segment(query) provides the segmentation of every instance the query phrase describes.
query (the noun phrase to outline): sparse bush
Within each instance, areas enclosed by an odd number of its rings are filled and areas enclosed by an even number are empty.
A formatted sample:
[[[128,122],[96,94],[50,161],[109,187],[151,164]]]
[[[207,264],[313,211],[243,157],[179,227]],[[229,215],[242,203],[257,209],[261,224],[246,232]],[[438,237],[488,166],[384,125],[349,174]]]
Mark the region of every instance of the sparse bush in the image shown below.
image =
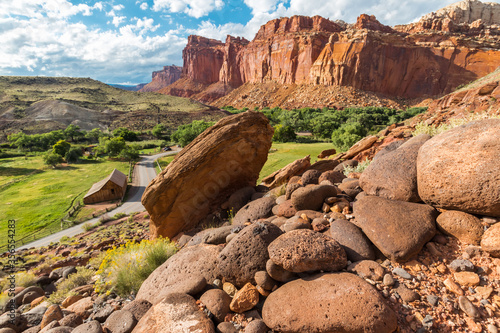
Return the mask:
[[[33,286],[37,278],[33,273],[24,271],[21,271],[14,274],[16,287],[26,287]],[[9,283],[7,279],[5,278],[1,280],[0,284],[1,288],[0,291],[4,291],[9,288]]]
[[[355,172],[356,173],[361,173],[370,165],[371,161],[371,160],[366,159],[365,161],[361,162],[355,167],[350,166],[346,166],[343,171],[343,172],[346,177],[351,173]]]
[[[71,275],[60,283],[57,287],[57,291],[51,294],[47,301],[53,304],[60,304],[67,297],[71,295],[70,291],[77,287],[78,287],[92,283],[92,278],[95,274],[95,271],[82,267],[77,267],[77,273]]]
[[[105,293],[115,292],[119,295],[124,297],[137,292],[143,282],[156,268],[162,264],[177,251],[175,244],[164,238],[158,238],[152,241],[144,240],[140,243],[127,242],[125,245],[108,250],[97,272],[99,277],[96,283],[95,291],[99,293]]]
[[[128,215],[125,213],[119,212],[121,213],[116,213],[114,216],[114,220],[116,220],[124,217]]]
[[[496,118],[500,118],[500,115],[490,115],[486,113],[474,113],[467,116],[460,118],[453,118],[448,120],[450,121],[446,124],[442,124],[436,127],[436,126],[429,125],[423,122],[418,123],[415,127],[415,129],[412,133],[413,136],[416,136],[420,134],[427,134],[433,136],[444,132],[456,127],[458,127],[477,120]]]
[[[101,220],[98,220],[98,221],[92,224],[93,223],[88,222],[84,224],[83,224],[82,228],[86,231],[89,231],[94,229],[102,225],[102,224]]]

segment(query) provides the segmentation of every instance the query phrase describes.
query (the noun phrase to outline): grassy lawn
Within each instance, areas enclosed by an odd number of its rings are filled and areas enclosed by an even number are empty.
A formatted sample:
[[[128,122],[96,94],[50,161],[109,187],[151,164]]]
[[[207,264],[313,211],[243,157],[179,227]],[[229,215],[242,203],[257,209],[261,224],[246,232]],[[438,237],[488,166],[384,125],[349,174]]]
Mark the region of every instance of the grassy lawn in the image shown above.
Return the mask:
[[[175,153],[174,155],[171,155],[163,157],[159,159],[158,160],[159,163],[162,169],[163,170],[168,164],[172,162],[175,157]]]
[[[16,239],[47,226],[59,226],[61,218],[65,216],[67,211],[76,200],[80,200],[94,183],[105,177],[115,168],[128,175],[128,163],[115,161],[89,161],[85,160],[78,164],[72,164],[68,166],[61,166],[55,169],[43,165],[42,156],[35,156],[0,159],[0,215],[2,219],[0,225],[0,235],[7,235],[7,220],[16,219]],[[8,238],[1,236],[0,241],[0,246],[5,245]]]
[[[310,155],[311,157],[311,164],[315,162],[320,152],[324,150],[333,148],[332,143],[273,143],[267,161],[261,170],[259,179],[257,183],[259,184],[263,178],[280,169],[290,163],[305,156]]]

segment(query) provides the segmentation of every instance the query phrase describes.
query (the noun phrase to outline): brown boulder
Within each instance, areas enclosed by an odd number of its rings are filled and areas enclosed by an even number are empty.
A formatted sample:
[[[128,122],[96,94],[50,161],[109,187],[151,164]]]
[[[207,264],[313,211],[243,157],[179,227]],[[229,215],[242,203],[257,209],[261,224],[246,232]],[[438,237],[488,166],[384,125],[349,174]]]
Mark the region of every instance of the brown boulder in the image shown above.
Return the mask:
[[[462,242],[469,244],[479,245],[482,236],[484,232],[481,222],[477,217],[460,211],[446,211],[439,215],[436,220],[437,227],[446,234],[456,237],[458,239]]]
[[[83,319],[78,315],[74,313],[72,313],[67,315],[59,321],[60,326],[76,328],[78,326],[83,324]]]
[[[99,322],[94,320],[80,325],[73,330],[72,333],[102,333],[103,331],[101,326]]]
[[[335,155],[336,153],[336,149],[332,148],[332,149],[323,150],[318,156],[318,158],[322,159],[332,155]]]
[[[284,268],[285,270],[298,273],[302,272],[319,270],[328,271],[337,271],[343,268],[347,265],[347,258],[345,252],[338,242],[331,238],[323,234],[307,229],[300,229],[288,232],[280,236],[269,245],[268,250],[270,258],[274,263]]]
[[[319,178],[318,182],[320,183],[326,180],[326,181],[330,181],[330,182],[335,184],[337,183],[341,183],[343,179],[347,178],[346,177],[342,172],[330,170],[328,171],[323,172]]]
[[[291,198],[293,204],[297,211],[304,210],[320,210],[326,198],[336,196],[337,192],[335,186],[327,185],[310,185],[312,186],[302,187],[297,189],[292,193]]]
[[[370,260],[364,260],[357,262],[353,263],[347,267],[347,270],[354,273],[360,277],[369,279],[375,281],[382,281],[385,273],[384,269],[381,265],[374,261]]]
[[[310,161],[310,155],[309,155],[301,159],[295,161],[289,164],[281,169],[276,171],[270,175],[262,179],[262,183],[270,188],[274,188],[287,182],[294,176],[300,175],[305,171],[311,166]]]
[[[41,329],[45,328],[47,325],[54,321],[58,321],[62,319],[64,316],[60,306],[55,304],[50,306],[44,314],[40,326],[41,324]]]
[[[25,330],[28,326],[28,322],[26,318],[22,315],[18,313],[15,314],[14,318],[10,317],[10,312],[8,313],[4,313],[4,314],[0,316],[0,329],[9,328],[14,330],[18,333],[19,333]]]
[[[371,135],[373,136],[368,136],[362,139],[356,143],[347,151],[343,157],[345,159],[350,159],[354,157],[359,153],[369,148],[378,140],[377,136]]]
[[[275,215],[282,216],[288,218],[293,217],[297,212],[297,210],[295,209],[291,200],[286,200],[277,206],[277,214]]]
[[[417,168],[418,190],[420,196],[423,201],[433,206],[440,208],[490,216],[500,216],[500,185],[500,169],[497,164],[500,158],[500,119],[487,119],[472,122],[437,135],[428,141],[420,148],[417,160]]]
[[[500,223],[497,223],[489,228],[485,231],[480,244],[482,249],[487,252],[491,255],[495,257],[500,257]]]
[[[305,172],[304,173],[301,177],[300,183],[304,186],[308,185],[309,184],[318,184],[318,180],[322,173],[320,171],[316,170],[309,170]]]
[[[250,282],[254,282],[254,277],[255,273],[265,269],[267,260],[270,258],[267,249],[268,245],[278,237],[283,232],[275,225],[268,222],[258,222],[248,226],[238,233],[236,237],[222,250],[218,256],[216,266],[219,270],[219,274],[229,282],[241,287]]]
[[[226,292],[220,289],[212,289],[205,292],[200,298],[201,303],[203,303],[210,312],[214,315],[215,319],[219,322],[223,322],[226,315],[230,312],[230,308],[231,298]]]
[[[143,283],[137,294],[136,298],[146,300],[154,305],[161,301],[168,293],[183,291],[185,293],[186,289],[190,289],[193,294],[202,291],[203,287],[198,289],[199,283],[203,282],[201,279],[205,280],[205,285],[214,281],[217,277],[216,259],[222,249],[218,246],[214,245],[201,244],[194,246],[188,247],[181,250],[156,269]]]
[[[272,209],[276,202],[276,200],[272,197],[264,197],[250,202],[241,208],[236,214],[233,219],[233,224],[238,225],[244,224],[248,222],[252,222],[259,219],[268,217],[272,215]]]
[[[90,314],[90,311],[93,307],[93,302],[91,297],[87,297],[82,299],[67,307],[68,311],[76,313],[84,319],[88,318]]]
[[[433,208],[426,205],[401,201],[394,201],[375,196],[364,196],[355,202],[353,210],[356,218],[356,224],[379,250],[387,257],[394,261],[403,262],[419,252],[422,248],[436,233],[435,220],[438,212]]]
[[[152,305],[149,301],[141,299],[136,299],[124,306],[123,309],[131,312],[136,320],[139,321],[152,306]]]
[[[134,316],[130,311],[124,310],[119,310],[114,312],[108,317],[103,325],[103,328],[111,333],[129,333],[133,330],[137,323],[137,321]]]
[[[397,327],[397,319],[396,315],[383,298],[371,285],[355,275],[348,273],[331,273],[327,274],[320,274],[287,283],[269,295],[264,304],[262,312],[262,316],[265,323],[270,329],[281,332],[394,332]]]
[[[359,228],[349,221],[337,219],[330,224],[330,228],[329,235],[341,245],[345,251],[349,261],[354,262],[365,260],[375,260],[375,253],[371,243]]]
[[[150,233],[152,237],[162,236],[171,238],[181,231],[196,227],[201,220],[218,207],[236,190],[249,186],[255,186],[260,171],[267,159],[268,150],[270,149],[273,130],[268,120],[261,112],[248,112],[224,118],[201,134],[180,152],[169,166],[158,175],[147,187],[142,198],[142,203],[151,216]]]
[[[259,301],[259,293],[255,286],[250,283],[246,283],[241,289],[237,291],[232,300],[230,306],[231,311],[238,313],[242,313],[250,310],[255,306],[256,306]]]
[[[322,173],[328,171],[332,170],[339,165],[339,162],[335,160],[331,160],[327,159],[325,160],[319,160],[314,163],[310,166],[309,170],[316,170]]]
[[[137,324],[132,333],[172,332],[192,332],[215,333],[214,325],[204,312],[200,311],[194,298],[186,294],[174,293],[166,296],[163,300],[152,307]]]
[[[413,138],[406,142],[397,149],[374,159],[368,167],[364,171],[359,179],[359,184],[364,191],[369,195],[374,195],[383,197],[387,199],[403,201],[416,202],[422,201],[418,195],[417,182],[417,171],[416,162],[419,149],[426,141],[430,139],[430,135],[422,134]]]

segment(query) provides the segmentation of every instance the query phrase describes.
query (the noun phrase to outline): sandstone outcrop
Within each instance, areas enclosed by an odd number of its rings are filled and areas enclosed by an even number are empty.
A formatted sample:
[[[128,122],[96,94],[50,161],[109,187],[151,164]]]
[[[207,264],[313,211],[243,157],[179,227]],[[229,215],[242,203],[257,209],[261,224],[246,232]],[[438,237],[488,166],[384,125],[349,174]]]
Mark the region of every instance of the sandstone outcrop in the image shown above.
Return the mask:
[[[273,132],[268,120],[263,114],[256,112],[248,112],[237,115],[226,117],[200,135],[177,155],[173,162],[154,179],[145,190],[141,201],[151,215],[150,229],[151,237],[163,236],[171,238],[181,231],[193,228],[215,208],[220,206],[235,190],[250,186],[255,186],[259,173],[267,158]]]
[[[422,145],[419,151],[417,162],[418,193],[423,201],[438,208],[457,210],[470,213],[491,216],[500,216],[500,170],[497,165],[500,158],[500,119],[487,119],[473,122],[450,130],[435,136]],[[457,173],[461,177],[456,177]]]
[[[169,66],[164,66],[162,70],[158,71],[154,71],[152,74],[152,81],[140,89],[141,92],[150,92],[157,91],[168,86],[169,85],[180,79],[182,71],[182,67],[173,65]]]
[[[272,20],[262,26],[252,41],[228,36],[225,43],[197,36],[190,36],[184,52],[183,78],[160,92],[192,98],[206,102],[212,102],[229,93],[233,94],[230,101],[214,102],[218,106],[231,105],[241,107],[247,102],[247,106],[277,106],[300,107],[301,103],[297,97],[301,88],[320,86],[351,87],[360,91],[368,91],[386,95],[411,98],[437,95],[450,92],[459,85],[474,80],[491,72],[497,67],[500,59],[499,23],[498,5],[484,4],[478,1],[465,1],[451,10],[445,9],[424,17],[417,23],[391,28],[380,23],[375,17],[364,14],[358,17],[357,22],[351,25],[339,24],[319,16],[310,17],[296,16]],[[343,105],[342,96],[332,97],[316,89],[315,94],[322,94],[323,106]],[[249,97],[257,94],[259,90],[270,91],[270,95],[259,99]]]

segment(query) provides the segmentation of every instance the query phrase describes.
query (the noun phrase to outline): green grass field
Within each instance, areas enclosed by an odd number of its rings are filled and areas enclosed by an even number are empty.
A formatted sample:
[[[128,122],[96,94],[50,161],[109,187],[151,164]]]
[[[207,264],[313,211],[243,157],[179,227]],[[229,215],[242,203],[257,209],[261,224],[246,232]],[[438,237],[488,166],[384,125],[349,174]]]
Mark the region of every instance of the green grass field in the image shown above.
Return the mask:
[[[308,155],[311,155],[311,164],[317,160],[317,155],[324,150],[333,148],[332,143],[273,143],[273,144],[269,153],[268,158],[260,173],[258,183],[260,183],[263,178],[280,169],[292,162]]]
[[[85,160],[78,164],[73,164],[66,166],[61,166],[55,169],[43,165],[42,156],[35,156],[0,159],[0,214],[1,218],[0,229],[0,235],[7,235],[7,221],[12,219],[16,220],[16,239],[45,227],[60,225],[60,219],[65,216],[72,203],[82,198],[94,183],[104,178],[115,168],[127,174],[129,166],[127,162],[111,161],[98,162]],[[0,237],[0,247],[6,244],[8,237]]]
[[[258,184],[265,177],[277,170],[296,160],[311,154],[311,163],[314,163],[317,159],[317,155],[324,150],[333,148],[332,143],[273,143],[272,147],[269,153],[267,162],[265,164],[260,173]],[[167,156],[158,160],[163,170],[174,158],[174,156]]]

